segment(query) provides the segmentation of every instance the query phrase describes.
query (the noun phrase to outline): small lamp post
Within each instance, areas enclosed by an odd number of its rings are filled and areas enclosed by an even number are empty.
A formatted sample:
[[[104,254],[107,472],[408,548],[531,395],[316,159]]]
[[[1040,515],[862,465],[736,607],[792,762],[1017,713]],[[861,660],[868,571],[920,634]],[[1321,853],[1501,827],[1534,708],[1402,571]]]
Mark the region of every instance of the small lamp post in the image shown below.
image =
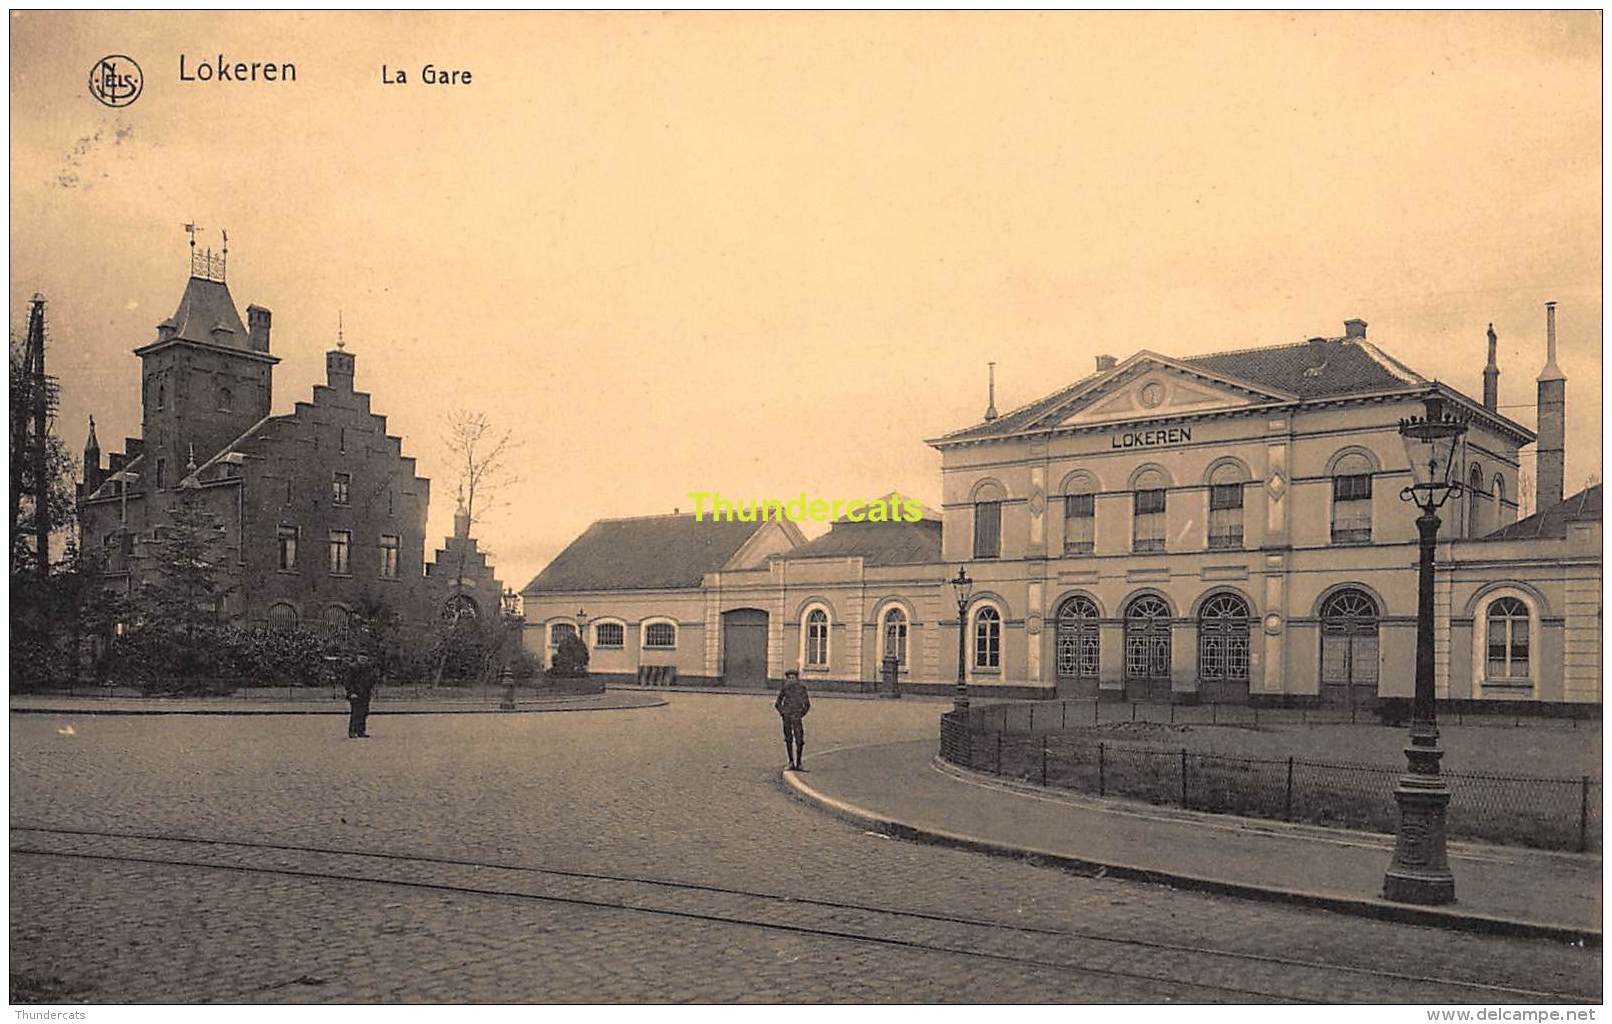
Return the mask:
[[[954,705],[955,710],[964,711],[969,707],[966,676],[966,640],[967,626],[966,615],[974,581],[966,573],[966,568],[960,564],[957,576],[949,581],[957,599],[959,625],[958,642],[957,675]]]
[[[514,676],[510,663],[512,651],[511,647],[519,643],[521,627],[521,620],[518,610],[518,597],[512,589],[506,588],[502,596],[501,607],[504,631],[503,653],[500,680],[503,686],[503,695],[499,706],[501,711],[516,711]]]
[[[584,609],[579,607],[576,616],[576,621],[577,635],[579,640],[586,649],[586,625],[588,617]]]
[[[1442,525],[1436,511],[1463,491],[1459,476],[1453,473],[1467,428],[1465,418],[1447,413],[1445,397],[1436,390],[1424,397],[1425,415],[1400,420],[1399,427],[1415,480],[1401,491],[1401,499],[1415,504],[1422,514],[1417,518],[1420,542],[1415,686],[1405,772],[1393,793],[1401,815],[1393,856],[1385,877],[1383,893],[1386,899],[1417,904],[1442,904],[1455,901],[1453,876],[1446,855],[1445,815],[1451,792],[1440,774],[1441,751],[1436,723],[1434,632],[1434,563],[1438,528]]]

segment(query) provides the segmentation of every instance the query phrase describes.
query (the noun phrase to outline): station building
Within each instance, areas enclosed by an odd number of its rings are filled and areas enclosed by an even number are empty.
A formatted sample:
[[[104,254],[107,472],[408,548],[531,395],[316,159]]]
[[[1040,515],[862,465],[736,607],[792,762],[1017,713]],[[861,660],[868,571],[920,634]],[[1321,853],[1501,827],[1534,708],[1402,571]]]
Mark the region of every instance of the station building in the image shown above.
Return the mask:
[[[653,657],[675,659],[681,676],[736,685],[777,684],[785,670],[798,669],[809,686],[867,686],[890,655],[909,689],[944,690],[956,678],[961,627],[964,671],[972,691],[983,695],[1372,706],[1382,696],[1410,696],[1414,683],[1418,551],[1414,509],[1398,496],[1412,475],[1398,424],[1436,391],[1471,422],[1458,470],[1466,492],[1442,510],[1437,579],[1438,694],[1445,700],[1593,703],[1600,701],[1600,487],[1563,499],[1565,380],[1555,362],[1554,307],[1550,308],[1546,366],[1539,378],[1539,436],[1500,413],[1493,329],[1481,401],[1424,377],[1368,339],[1364,320],[1347,320],[1342,335],[1181,359],[1143,350],[1122,361],[1098,355],[1093,374],[1001,416],[991,404],[980,422],[927,441],[940,455],[941,512],[916,523],[837,523],[815,541],[796,542],[788,523],[695,523],[692,516],[613,521],[614,527],[658,535],[630,546],[599,550],[596,524],[554,562],[576,566],[575,548],[596,547],[587,572],[539,574],[524,591],[528,646],[539,654],[589,611],[595,671],[631,674],[652,651],[609,642],[619,634],[643,637],[647,622],[675,622],[674,649],[657,645]],[[681,552],[708,531],[741,528],[770,539],[739,560],[685,560]],[[1538,513],[1519,522],[1519,452],[1537,443]],[[949,580],[961,565],[976,582],[961,619]],[[670,556],[688,571],[663,590],[658,565]]]

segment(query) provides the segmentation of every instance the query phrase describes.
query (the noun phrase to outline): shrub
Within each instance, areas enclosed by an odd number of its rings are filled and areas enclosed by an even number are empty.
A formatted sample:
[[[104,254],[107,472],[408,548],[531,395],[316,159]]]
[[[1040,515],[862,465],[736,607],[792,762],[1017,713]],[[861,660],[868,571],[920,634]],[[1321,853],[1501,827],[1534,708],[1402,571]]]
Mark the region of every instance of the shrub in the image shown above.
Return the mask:
[[[551,676],[562,678],[578,678],[586,675],[589,658],[589,652],[582,640],[573,634],[565,634],[556,647],[549,672]]]

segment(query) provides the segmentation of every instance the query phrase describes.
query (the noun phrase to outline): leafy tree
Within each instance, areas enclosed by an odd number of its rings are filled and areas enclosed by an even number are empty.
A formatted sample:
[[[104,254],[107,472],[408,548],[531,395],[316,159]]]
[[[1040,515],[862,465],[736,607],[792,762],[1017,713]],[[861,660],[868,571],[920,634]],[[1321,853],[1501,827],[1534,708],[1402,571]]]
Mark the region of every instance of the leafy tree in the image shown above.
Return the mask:
[[[137,632],[142,650],[176,678],[180,689],[191,689],[206,668],[206,653],[219,628],[219,607],[226,591],[224,530],[218,516],[206,507],[198,488],[192,486],[179,489],[178,500],[158,527],[142,561],[146,570],[137,603]]]

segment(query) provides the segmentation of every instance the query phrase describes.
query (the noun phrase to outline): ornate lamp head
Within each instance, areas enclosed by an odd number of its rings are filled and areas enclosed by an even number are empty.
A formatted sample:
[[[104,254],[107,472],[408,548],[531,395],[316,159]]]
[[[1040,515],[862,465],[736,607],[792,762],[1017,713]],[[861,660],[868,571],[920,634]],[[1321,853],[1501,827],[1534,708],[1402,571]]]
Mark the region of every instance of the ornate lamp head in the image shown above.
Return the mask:
[[[957,576],[949,581],[956,595],[960,607],[966,607],[970,598],[974,582],[966,573],[965,567],[960,565]]]
[[[1448,410],[1445,395],[1435,390],[1424,396],[1424,415],[1399,420],[1399,429],[1415,482],[1401,491],[1402,498],[1430,511],[1442,506],[1449,497],[1460,494],[1463,488],[1453,466],[1464,460],[1464,439],[1468,429],[1467,418]]]

